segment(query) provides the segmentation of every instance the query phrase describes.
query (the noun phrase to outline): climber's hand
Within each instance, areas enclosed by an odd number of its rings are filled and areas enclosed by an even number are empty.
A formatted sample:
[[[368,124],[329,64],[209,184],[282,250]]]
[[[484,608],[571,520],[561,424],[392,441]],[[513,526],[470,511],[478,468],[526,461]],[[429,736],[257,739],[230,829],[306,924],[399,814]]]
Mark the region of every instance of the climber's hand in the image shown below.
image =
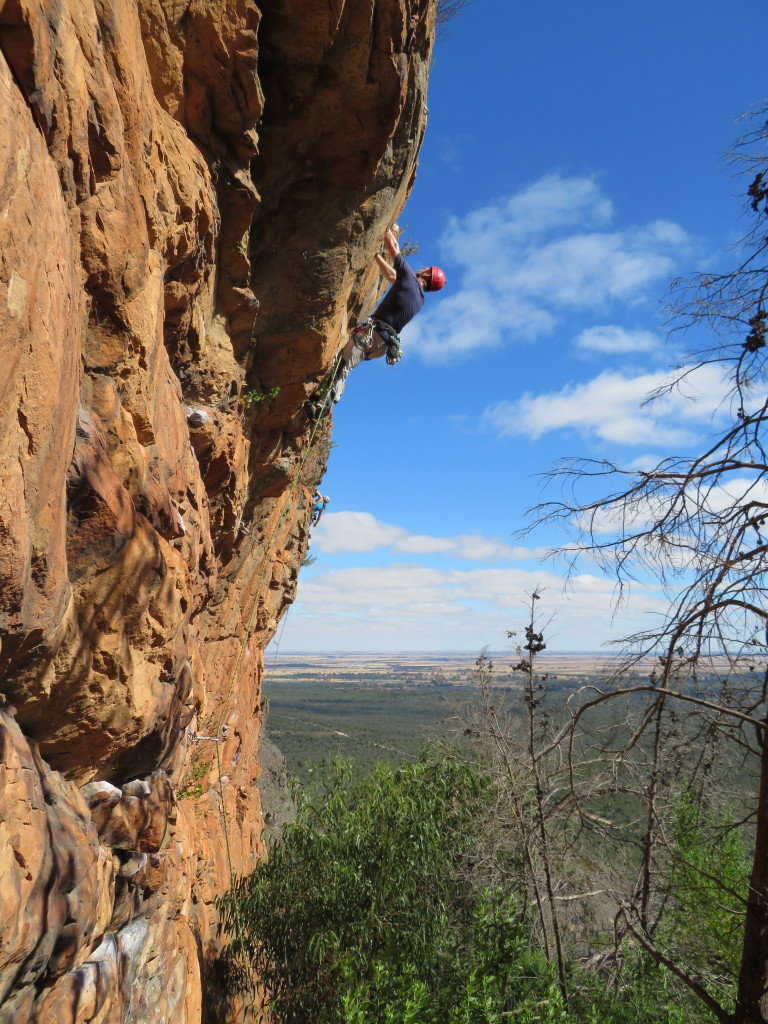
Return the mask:
[[[388,230],[384,237],[384,245],[391,258],[393,259],[400,253],[400,249],[397,238],[392,230]]]

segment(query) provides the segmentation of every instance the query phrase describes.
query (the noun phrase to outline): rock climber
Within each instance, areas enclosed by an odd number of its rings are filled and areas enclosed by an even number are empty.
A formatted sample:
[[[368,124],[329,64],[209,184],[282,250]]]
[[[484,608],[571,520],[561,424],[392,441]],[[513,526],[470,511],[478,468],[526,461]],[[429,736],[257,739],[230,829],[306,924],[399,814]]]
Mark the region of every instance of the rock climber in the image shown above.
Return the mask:
[[[315,490],[313,512],[312,510],[310,526],[316,526],[319,522],[322,514],[330,500],[328,496],[321,495],[319,491]]]
[[[393,261],[393,267],[377,253],[376,259],[383,275],[391,282],[391,286],[371,316],[352,331],[352,335],[342,351],[334,377],[328,389],[306,404],[310,418],[316,419],[326,413],[341,398],[349,372],[361,362],[386,356],[388,364],[394,366],[400,358],[399,333],[421,309],[424,303],[424,293],[442,289],[446,281],[445,273],[438,267],[432,266],[413,272],[401,254],[395,226],[385,233],[384,246]]]

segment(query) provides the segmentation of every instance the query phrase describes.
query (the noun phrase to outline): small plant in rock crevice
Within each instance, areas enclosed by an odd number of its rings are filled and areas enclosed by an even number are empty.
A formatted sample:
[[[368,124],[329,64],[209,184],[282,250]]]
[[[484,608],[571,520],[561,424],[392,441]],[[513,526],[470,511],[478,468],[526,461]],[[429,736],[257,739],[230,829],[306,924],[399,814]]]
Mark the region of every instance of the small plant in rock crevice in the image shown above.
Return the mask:
[[[205,778],[210,768],[211,762],[202,760],[194,760],[190,770],[183,778],[176,796],[177,801],[191,796],[196,799],[202,795],[203,791],[201,780]]]
[[[240,399],[243,411],[246,411],[253,406],[257,406],[265,402],[273,401],[281,392],[281,388],[278,384],[265,392],[262,392],[257,389],[251,389],[243,392]]]

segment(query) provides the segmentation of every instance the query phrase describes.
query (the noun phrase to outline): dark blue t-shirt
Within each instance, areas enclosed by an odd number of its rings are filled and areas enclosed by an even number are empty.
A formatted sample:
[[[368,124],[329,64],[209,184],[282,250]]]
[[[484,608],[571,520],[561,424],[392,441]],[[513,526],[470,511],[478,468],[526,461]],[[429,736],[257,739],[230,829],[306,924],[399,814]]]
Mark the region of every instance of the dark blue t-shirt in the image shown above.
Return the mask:
[[[424,303],[424,295],[422,287],[414,272],[408,265],[402,255],[398,253],[394,260],[394,267],[397,277],[372,315],[376,319],[384,321],[392,326],[398,335],[406,325],[421,309]]]

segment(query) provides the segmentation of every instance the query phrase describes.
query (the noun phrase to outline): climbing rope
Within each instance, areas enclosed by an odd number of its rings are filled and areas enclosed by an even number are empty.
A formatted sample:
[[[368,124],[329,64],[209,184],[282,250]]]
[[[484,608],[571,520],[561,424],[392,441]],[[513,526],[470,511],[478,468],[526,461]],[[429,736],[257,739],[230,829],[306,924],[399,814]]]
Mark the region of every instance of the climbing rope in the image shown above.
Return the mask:
[[[302,458],[291,486],[284,494],[282,507],[265,546],[261,569],[254,602],[232,672],[229,686],[222,711],[215,732],[219,735],[227,711],[229,702],[238,676],[245,650],[252,634],[259,604],[262,585],[266,574],[269,552],[287,507],[287,503],[298,485],[304,465],[312,449],[316,433],[327,411],[323,410],[322,414],[317,419],[313,427],[306,450]],[[329,376],[325,394],[330,387],[341,359],[339,355]]]
[[[232,673],[222,713],[215,733],[219,734],[237,678],[244,653],[251,636],[259,605],[261,589],[266,573],[271,545],[276,535],[287,507],[287,503],[298,485],[304,465],[312,449],[315,436],[323,419],[329,410],[324,409],[315,421],[306,450],[302,458],[291,486],[283,495],[283,506],[265,546],[260,577],[256,589],[256,595],[246,628]],[[326,397],[331,386],[342,357],[339,353],[330,374],[326,377],[319,393]]]
[[[290,488],[284,494],[282,507],[265,547],[261,570],[253,604],[231,676],[222,711],[215,729],[215,740],[219,739],[245,651],[252,634],[256,619],[271,546],[286,510],[288,501],[298,485],[306,461],[312,449],[315,436],[323,419],[331,409],[325,409],[325,402],[343,357],[339,352],[329,373],[322,383],[318,393],[323,399],[321,411],[314,424],[307,447]],[[222,820],[227,860],[230,877],[230,887],[234,888],[236,879],[233,863],[229,827],[226,810],[224,787],[224,778],[221,749],[222,743],[216,742],[216,756]],[[238,941],[242,954],[245,958],[244,930],[239,903],[234,900],[234,916]],[[245,963],[252,1008],[255,1012],[257,995],[250,965]]]
[[[283,618],[281,629],[276,642],[273,659],[273,668],[276,664],[280,645],[290,611],[290,606],[289,606]]]

